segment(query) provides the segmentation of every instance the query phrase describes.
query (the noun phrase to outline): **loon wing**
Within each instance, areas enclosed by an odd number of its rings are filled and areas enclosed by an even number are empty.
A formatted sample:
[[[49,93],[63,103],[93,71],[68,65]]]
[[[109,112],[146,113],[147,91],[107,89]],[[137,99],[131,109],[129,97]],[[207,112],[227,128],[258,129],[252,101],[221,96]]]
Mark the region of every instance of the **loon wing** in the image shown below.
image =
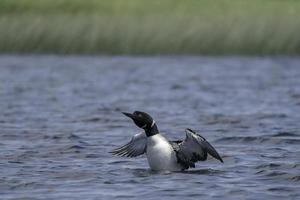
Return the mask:
[[[201,161],[205,161],[207,158],[207,154],[208,154],[215,158],[219,160],[223,163],[222,159],[218,153],[210,143],[203,137],[192,130],[190,129],[186,129],[186,137],[184,141],[174,141],[170,143],[173,147],[176,153],[178,163],[179,163],[186,169],[190,167],[194,168],[195,166],[194,162]]]
[[[131,157],[135,157],[144,154],[146,150],[147,140],[146,134],[143,132],[141,133],[136,134],[132,137],[130,142],[118,148],[111,151],[110,153],[111,153],[114,155]]]

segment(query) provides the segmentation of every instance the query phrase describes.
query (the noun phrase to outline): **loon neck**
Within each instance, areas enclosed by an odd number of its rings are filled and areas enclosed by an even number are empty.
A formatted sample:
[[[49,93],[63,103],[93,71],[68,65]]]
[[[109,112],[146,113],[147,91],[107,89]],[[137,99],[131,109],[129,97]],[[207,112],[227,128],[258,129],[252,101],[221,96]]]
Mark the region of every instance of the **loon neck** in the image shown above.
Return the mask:
[[[154,135],[159,134],[158,128],[157,127],[155,123],[154,123],[152,127],[150,129],[146,129],[145,132],[148,138],[149,137],[150,137]]]

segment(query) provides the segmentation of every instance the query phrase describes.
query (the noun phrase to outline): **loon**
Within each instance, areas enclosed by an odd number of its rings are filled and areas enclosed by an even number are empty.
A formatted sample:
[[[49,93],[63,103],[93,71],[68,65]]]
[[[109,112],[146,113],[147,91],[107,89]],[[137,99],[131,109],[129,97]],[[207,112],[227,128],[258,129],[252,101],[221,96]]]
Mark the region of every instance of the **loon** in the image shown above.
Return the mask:
[[[195,163],[198,161],[206,161],[208,154],[223,163],[222,159],[218,153],[210,143],[203,137],[190,129],[186,129],[186,138],[182,141],[170,141],[160,134],[157,125],[150,115],[144,112],[138,111],[131,113],[122,112],[124,115],[132,119],[136,126],[144,130],[142,133],[135,134],[131,139],[131,141],[125,145],[111,151],[113,155],[132,157],[136,157],[145,153],[151,170],[160,171],[181,171],[190,168],[195,168]]]

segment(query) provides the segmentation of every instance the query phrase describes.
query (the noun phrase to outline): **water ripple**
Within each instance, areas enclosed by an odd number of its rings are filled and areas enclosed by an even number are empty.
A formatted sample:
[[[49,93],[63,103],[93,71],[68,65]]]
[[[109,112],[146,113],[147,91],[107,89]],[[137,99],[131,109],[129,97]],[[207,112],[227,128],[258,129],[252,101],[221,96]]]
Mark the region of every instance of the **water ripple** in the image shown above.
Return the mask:
[[[32,56],[0,56],[0,148],[0,191],[1,199],[143,199],[249,199],[297,199],[300,195],[299,189],[300,155],[299,147],[300,143],[300,103],[300,77],[299,58],[265,57],[172,57],[128,57]],[[195,169],[182,172],[155,172],[150,170],[145,156],[133,159],[115,157],[107,152],[120,144],[130,140],[131,136],[139,131],[130,120],[126,119],[120,111],[145,110],[153,115],[160,129],[168,138],[176,140],[185,138],[184,128],[193,128],[202,135],[219,151],[225,162],[222,164],[209,157],[207,161],[198,163]]]

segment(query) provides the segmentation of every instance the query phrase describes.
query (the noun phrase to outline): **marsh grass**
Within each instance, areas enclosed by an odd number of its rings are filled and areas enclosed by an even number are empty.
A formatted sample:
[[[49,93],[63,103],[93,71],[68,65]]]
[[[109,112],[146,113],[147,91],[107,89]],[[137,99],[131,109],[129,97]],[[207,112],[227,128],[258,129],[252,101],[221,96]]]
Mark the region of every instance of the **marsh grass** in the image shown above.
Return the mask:
[[[219,55],[228,54],[300,54],[300,1],[287,0],[283,1],[279,0],[222,0],[218,1],[202,0],[189,0],[185,1],[175,0],[154,1],[132,0],[125,1],[119,0],[87,0],[83,1],[77,0],[1,0],[0,5],[0,53],[27,53],[92,54],[96,53],[107,54],[215,54]]]

